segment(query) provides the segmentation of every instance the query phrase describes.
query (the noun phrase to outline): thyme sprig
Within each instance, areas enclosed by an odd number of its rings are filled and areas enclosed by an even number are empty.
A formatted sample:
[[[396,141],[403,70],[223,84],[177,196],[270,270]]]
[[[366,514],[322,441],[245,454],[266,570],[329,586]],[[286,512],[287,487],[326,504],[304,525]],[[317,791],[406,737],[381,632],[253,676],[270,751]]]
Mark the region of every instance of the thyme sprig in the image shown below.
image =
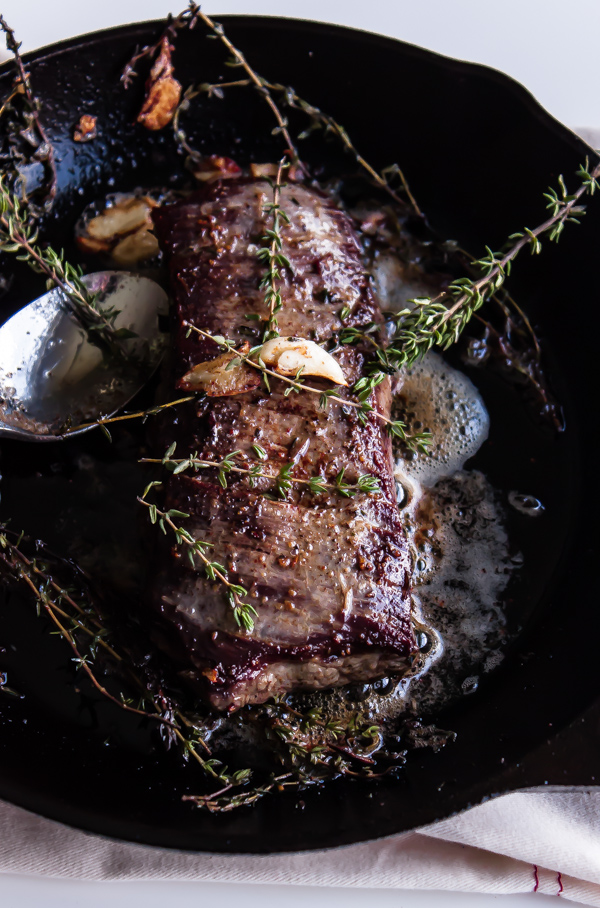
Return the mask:
[[[175,703],[157,682],[141,674],[103,614],[92,602],[86,591],[63,588],[50,574],[52,558],[29,558],[22,550],[23,534],[18,536],[0,525],[0,568],[10,579],[23,585],[33,595],[38,615],[48,617],[59,635],[70,647],[77,670],[83,671],[99,694],[119,708],[158,724],[166,747],[176,742],[184,759],[195,763],[216,788],[213,792],[183,796],[182,800],[216,813],[251,805],[270,793],[319,783],[338,776],[378,778],[404,765],[406,750],[392,755],[386,750],[382,728],[360,713],[344,717],[326,715],[317,707],[302,713],[285,701],[244,708],[240,713],[241,720],[263,735],[275,756],[283,766],[283,773],[273,773],[264,781],[253,782],[253,771],[246,767],[232,771],[213,755],[205,739],[207,731],[200,716]],[[115,696],[99,679],[97,657],[101,647],[107,661],[119,667],[118,676],[137,691],[137,699],[122,692]],[[0,687],[7,693],[6,678],[0,673]],[[86,648],[81,646],[80,637],[85,637],[91,644]],[[45,548],[41,542],[35,542],[38,553]]]
[[[291,108],[298,109],[307,115],[312,121],[312,127],[299,135],[300,139],[307,137],[313,130],[320,127],[324,129],[325,134],[331,133],[339,139],[346,151],[350,153],[359,165],[376,185],[385,190],[388,195],[399,204],[404,206],[405,202],[393,189],[392,180],[396,177],[400,182],[414,212],[418,217],[422,218],[423,214],[410,188],[402,169],[395,163],[378,172],[358,151],[345,128],[330,115],[300,97],[292,87],[269,83],[269,88],[273,91],[281,92],[287,105]]]
[[[176,476],[190,469],[194,472],[206,469],[216,470],[219,483],[225,490],[228,485],[227,477],[232,472],[248,476],[250,484],[253,488],[259,479],[266,479],[274,482],[274,492],[279,497],[285,500],[293,484],[304,485],[312,494],[321,494],[329,490],[337,492],[343,497],[350,498],[359,493],[375,494],[380,491],[379,480],[371,474],[360,474],[355,482],[349,482],[345,479],[346,467],[342,468],[336,475],[334,482],[330,483],[320,476],[301,478],[292,475],[295,464],[289,463],[282,466],[277,473],[266,472],[261,462],[268,457],[262,446],[255,444],[253,448],[258,460],[249,467],[238,466],[239,461],[245,462],[241,451],[237,450],[230,453],[218,461],[204,460],[195,453],[186,458],[173,458],[177,445],[174,441],[167,450],[163,458],[141,458],[140,463],[162,464]]]
[[[194,538],[188,530],[176,523],[175,519],[187,519],[191,515],[176,509],[162,510],[154,503],[147,500],[147,496],[152,489],[163,484],[156,480],[149,483],[141,496],[137,497],[138,502],[148,508],[151,523],[158,525],[166,536],[168,527],[173,533],[177,544],[186,546],[189,560],[192,568],[197,569],[196,556],[202,562],[207,578],[212,581],[219,581],[225,588],[226,597],[231,607],[236,624],[247,632],[253,631],[256,610],[251,604],[243,601],[241,597],[248,596],[247,590],[241,585],[230,581],[226,567],[218,562],[210,559],[206,553],[213,548],[213,544]]]
[[[46,133],[40,118],[41,104],[33,92],[29,74],[24,66],[20,53],[21,42],[17,42],[14,31],[0,14],[0,27],[5,34],[7,49],[12,53],[16,70],[16,76],[11,94],[0,106],[0,119],[5,112],[10,112],[16,122],[10,126],[10,156],[18,164],[25,164],[29,159],[39,163],[44,167],[45,178],[34,194],[42,197],[42,204],[38,207],[30,197],[29,202],[31,210],[37,215],[50,210],[57,192],[57,177],[53,146]],[[25,188],[25,180],[17,165],[15,183],[19,183],[23,192]],[[27,152],[22,152],[18,146],[24,142]],[[14,105],[17,100],[21,101],[20,110]]]
[[[193,7],[198,17],[223,44],[231,56],[226,65],[233,68],[242,68],[248,76],[248,81],[258,92],[270,108],[275,118],[277,125],[272,134],[280,134],[286,143],[286,153],[292,163],[302,170],[302,165],[295,145],[289,132],[287,119],[283,115],[273,98],[268,83],[249,64],[244,54],[234,46],[225,33],[223,26],[213,20],[194,4],[190,2],[190,10]]]
[[[261,281],[259,287],[265,291],[264,301],[269,313],[268,321],[263,337],[263,342],[279,336],[277,315],[282,309],[282,299],[280,285],[282,277],[281,269],[291,267],[288,259],[282,251],[283,243],[281,233],[282,226],[290,223],[289,217],[280,205],[281,190],[285,184],[282,183],[283,172],[289,165],[285,156],[279,161],[275,182],[268,180],[273,191],[273,200],[262,208],[265,216],[271,219],[271,226],[266,229],[261,241],[264,245],[257,251],[257,256],[260,262],[266,266],[266,272]]]
[[[69,591],[61,588],[37,560],[28,558],[19,547],[21,538],[17,539],[17,544],[11,543],[5,527],[0,529],[0,561],[9,576],[24,583],[34,595],[39,608],[43,609],[72,650],[77,666],[85,672],[95,688],[103,696],[127,711],[144,716],[148,715],[146,710],[136,708],[110,693],[97,679],[91,666],[100,646],[114,659],[120,663],[123,659],[105,639],[106,633],[97,617],[90,609],[86,609],[77,603]],[[74,636],[78,631],[90,637],[91,643],[87,653],[83,654]],[[156,715],[150,714],[151,718],[156,719]]]
[[[298,788],[299,781],[292,778],[292,773],[285,773],[277,776],[273,776],[269,782],[246,791],[231,795],[232,784],[228,784],[218,791],[207,795],[184,795],[181,801],[194,803],[198,807],[204,808],[213,813],[226,813],[238,808],[251,806],[263,797],[275,790],[282,791],[286,788]]]
[[[425,355],[435,345],[446,351],[456,341],[472,317],[490,297],[502,287],[511,270],[512,264],[522,250],[528,247],[534,256],[542,251],[541,237],[546,235],[551,243],[559,240],[567,223],[579,223],[579,219],[585,212],[585,206],[578,204],[585,194],[593,195],[599,187],[600,163],[591,171],[587,160],[576,172],[581,182],[575,192],[569,194],[563,177],[559,177],[559,190],[551,188],[544,194],[551,215],[534,229],[526,228],[510,235],[503,250],[494,252],[486,246],[487,254],[473,263],[482,276],[475,278],[464,277],[453,281],[444,292],[435,297],[409,300],[410,306],[397,313],[390,313],[389,318],[395,326],[393,337],[386,348],[376,347],[376,359],[371,368],[374,378],[410,365]],[[370,334],[345,328],[338,338],[343,343],[353,342]]]
[[[170,703],[162,691],[152,691],[145,680],[134,671],[128,654],[121,650],[103,616],[89,601],[77,601],[74,592],[63,588],[52,578],[43,562],[29,558],[21,550],[22,534],[12,543],[7,528],[0,525],[0,566],[11,579],[22,584],[32,593],[37,606],[38,616],[45,614],[51,621],[58,633],[71,649],[76,667],[83,671],[100,695],[125,711],[160,724],[169,734],[164,738],[169,743],[169,735],[178,742],[186,760],[194,760],[208,777],[221,786],[217,793],[221,795],[224,785],[227,790],[249,783],[252,774],[250,769],[243,768],[230,773],[225,765],[213,756],[203,737],[203,731],[197,717]],[[113,695],[97,677],[95,661],[100,646],[108,658],[126,671],[127,682],[137,688],[138,697],[137,702],[122,692],[117,696]],[[76,638],[84,634],[91,642],[85,651]]]
[[[289,108],[301,111],[310,118],[312,124],[298,135],[298,140],[306,139],[314,130],[323,128],[325,134],[332,134],[340,140],[345,150],[351,154],[358,165],[365,171],[372,182],[387,193],[395,202],[404,207],[406,202],[394,189],[392,183],[395,177],[399,181],[413,211],[419,218],[423,218],[423,214],[411,190],[404,173],[396,162],[379,172],[362,156],[352,141],[346,129],[331,116],[299,96],[293,88],[279,83],[274,83],[259,77],[268,91],[280,93]],[[225,88],[248,87],[254,83],[249,79],[244,79],[227,82],[212,83],[203,83],[191,88],[188,100],[203,92],[209,97],[223,98]],[[193,155],[193,151],[189,146],[185,149]]]
[[[39,244],[37,229],[30,223],[27,206],[6,186],[4,176],[0,174],[0,250],[17,256],[19,260],[24,261],[36,272],[46,276],[49,288],[53,286],[60,289],[70,310],[77,318],[91,338],[108,347],[121,358],[128,359],[121,342],[133,335],[126,329],[116,329],[114,323],[120,311],[114,307],[99,309],[98,304],[98,295],[90,293],[83,282],[81,269],[64,260],[63,252],[59,253],[51,247],[43,247]]]
[[[344,720],[333,717],[325,717],[320,708],[310,708],[303,714],[284,701],[252,708],[253,724],[262,729],[267,742],[287,771],[280,775],[273,775],[268,782],[253,789],[231,795],[228,787],[208,795],[187,795],[182,799],[214,812],[226,812],[242,806],[250,806],[265,795],[290,788],[320,783],[326,780],[342,776],[377,779],[404,762],[404,754],[397,754],[395,766],[382,769],[376,763],[375,755],[382,749],[383,741],[382,729],[357,712]]]
[[[400,420],[392,420],[377,411],[370,400],[373,391],[385,378],[384,374],[359,380],[353,388],[359,398],[358,402],[341,397],[332,389],[323,390],[307,384],[301,376],[301,369],[293,379],[268,368],[260,358],[262,344],[253,348],[246,354],[242,354],[236,347],[235,342],[220,335],[213,335],[193,325],[185,320],[182,324],[188,329],[188,333],[194,332],[207,339],[211,340],[228,351],[235,352],[237,359],[262,372],[269,390],[268,377],[274,378],[287,384],[289,389],[285,392],[286,396],[293,392],[298,393],[305,391],[319,396],[319,407],[326,409],[329,401],[356,410],[360,421],[365,424],[369,413],[385,424],[388,434],[401,440],[409,450],[426,452],[431,442],[431,434],[427,432],[409,434],[406,425]],[[237,360],[232,360],[227,367],[234,367]],[[251,359],[255,355],[257,359]]]

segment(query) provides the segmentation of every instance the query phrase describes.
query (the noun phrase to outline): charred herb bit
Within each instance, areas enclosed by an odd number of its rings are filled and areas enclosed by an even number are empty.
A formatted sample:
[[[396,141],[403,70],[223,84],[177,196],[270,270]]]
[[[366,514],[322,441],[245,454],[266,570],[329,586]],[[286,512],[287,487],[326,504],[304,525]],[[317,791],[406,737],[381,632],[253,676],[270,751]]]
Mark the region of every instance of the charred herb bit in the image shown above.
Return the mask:
[[[189,514],[172,508],[166,512],[159,509],[157,505],[146,500],[147,495],[153,487],[162,486],[161,482],[153,481],[147,485],[142,495],[137,498],[138,502],[148,508],[151,524],[157,524],[164,534],[167,535],[167,527],[173,532],[177,545],[187,546],[188,557],[191,565],[196,570],[196,556],[203,562],[205,574],[210,581],[218,581],[225,586],[225,593],[232,610],[235,621],[238,626],[248,632],[252,631],[257,613],[253,606],[239,598],[247,595],[247,590],[239,584],[232,583],[227,576],[227,569],[219,562],[210,560],[206,554],[209,549],[214,548],[213,544],[196,539],[183,527],[174,522],[178,518],[184,519],[189,518]]]
[[[405,423],[399,420],[392,420],[377,412],[370,402],[370,397],[373,390],[386,376],[382,375],[377,382],[373,380],[358,389],[359,402],[339,397],[335,389],[322,390],[306,384],[299,371],[295,378],[289,378],[265,366],[260,357],[262,344],[251,349],[248,354],[242,354],[236,347],[236,343],[219,335],[213,335],[198,328],[186,320],[182,324],[188,329],[188,333],[194,332],[235,353],[238,359],[261,371],[268,382],[268,376],[282,381],[288,385],[291,391],[298,393],[304,391],[319,395],[320,408],[325,409],[330,401],[356,411],[361,422],[365,424],[369,413],[385,424],[389,434],[401,439],[410,450],[426,450],[431,443],[431,435],[427,432],[412,434],[407,433]],[[256,360],[252,359],[256,355]]]
[[[358,493],[375,494],[380,491],[378,479],[371,474],[360,475],[355,482],[346,482],[345,477],[346,467],[339,471],[333,483],[328,483],[320,476],[308,478],[297,478],[292,475],[294,463],[284,465],[276,474],[266,472],[259,461],[266,458],[266,453],[257,445],[253,446],[261,453],[256,456],[260,459],[249,467],[238,466],[237,461],[248,462],[241,457],[242,451],[234,451],[224,457],[220,461],[202,460],[195,452],[186,458],[173,458],[176,448],[175,441],[168,449],[162,459],[154,458],[141,458],[140,463],[162,464],[175,475],[190,470],[197,472],[204,469],[216,469],[218,480],[223,489],[227,488],[227,476],[232,472],[248,476],[250,484],[253,488],[259,478],[274,481],[276,494],[285,499],[293,484],[303,485],[314,494],[321,494],[330,490],[335,491],[344,497],[352,497]]]
[[[19,184],[25,197],[26,181],[23,170],[32,163],[42,165],[44,176],[39,186],[29,192],[28,201],[31,213],[36,217],[51,209],[57,190],[57,176],[53,148],[40,119],[41,104],[33,92],[29,75],[20,56],[20,43],[16,40],[14,32],[0,14],[0,27],[5,34],[7,48],[13,55],[16,71],[11,93],[0,105],[0,118],[7,116],[6,146],[0,150],[0,161],[4,162],[4,179],[11,171],[10,186],[15,190]]]
[[[0,671],[0,692],[17,698],[17,699],[21,699],[22,695],[20,694],[12,688],[8,686],[8,677],[6,672]]]
[[[114,307],[100,310],[98,306],[98,296],[90,293],[83,282],[81,269],[65,260],[62,252],[58,253],[51,246],[43,247],[38,243],[38,231],[31,225],[28,215],[28,208],[6,185],[4,177],[0,174],[0,251],[16,255],[18,259],[27,263],[32,270],[47,277],[48,288],[57,287],[63,292],[67,304],[89,335],[91,340],[103,344],[122,359],[129,359],[120,342],[132,336],[131,331],[115,328],[114,323],[120,311]]]

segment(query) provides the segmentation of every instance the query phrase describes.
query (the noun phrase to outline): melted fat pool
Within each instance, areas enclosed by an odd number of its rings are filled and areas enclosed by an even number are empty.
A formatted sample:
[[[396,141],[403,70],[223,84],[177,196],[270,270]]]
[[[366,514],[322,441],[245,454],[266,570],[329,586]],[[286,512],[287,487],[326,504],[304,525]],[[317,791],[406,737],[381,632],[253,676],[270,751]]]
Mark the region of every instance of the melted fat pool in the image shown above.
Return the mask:
[[[466,462],[475,455],[489,433],[489,416],[479,393],[470,380],[433,352],[404,374],[395,395],[395,416],[405,419],[411,431],[431,430],[434,439],[430,455],[410,453],[399,447],[395,453],[399,503],[413,558],[413,593],[417,639],[421,650],[412,674],[399,680],[391,679],[309,696],[305,698],[337,714],[354,711],[359,700],[361,712],[377,721],[397,719],[407,712],[423,715],[435,713],[448,702],[477,689],[480,674],[496,667],[502,660],[507,626],[501,599],[515,566],[511,561],[503,511],[496,492],[481,472],[464,470]]]

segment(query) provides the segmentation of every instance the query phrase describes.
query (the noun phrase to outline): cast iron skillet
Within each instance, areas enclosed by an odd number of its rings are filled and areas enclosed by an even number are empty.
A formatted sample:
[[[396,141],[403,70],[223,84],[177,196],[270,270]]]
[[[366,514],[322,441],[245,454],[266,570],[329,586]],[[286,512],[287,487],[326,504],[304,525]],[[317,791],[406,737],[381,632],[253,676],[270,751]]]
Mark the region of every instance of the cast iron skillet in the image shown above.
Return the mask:
[[[593,334],[600,284],[596,262],[600,231],[600,203],[594,200],[581,227],[569,227],[559,246],[516,267],[511,288],[540,329],[555,390],[565,409],[567,431],[558,437],[531,420],[518,393],[485,371],[473,374],[492,410],[492,433],[477,462],[503,494],[512,488],[538,496],[547,508],[537,522],[515,515],[511,532],[526,559],[512,612],[523,629],[502,667],[484,679],[478,690],[437,720],[457,733],[457,741],[438,753],[415,751],[402,774],[370,785],[335,782],[320,790],[266,798],[253,808],[213,817],[181,803],[180,794],[194,790],[194,777],[173,758],[149,746],[148,732],[74,692],[60,644],[22,616],[26,607],[11,600],[0,615],[0,666],[26,698],[1,700],[0,796],[38,813],[90,831],[132,841],[194,851],[265,853],[329,847],[390,835],[442,818],[504,791],[539,785],[595,785],[600,736],[600,683],[595,646],[600,630],[592,540],[597,454],[592,441],[597,385]],[[496,248],[512,231],[542,220],[541,193],[563,173],[571,176],[590,149],[547,114],[521,86],[493,70],[448,59],[390,39],[328,25],[273,18],[225,17],[228,34],[267,77],[290,84],[345,125],[366,157],[380,167],[399,160],[420,203],[439,233],[479,252],[485,242]],[[142,80],[126,93],[117,76],[136,45],[155,40],[161,25],[145,22],[68,41],[28,56],[35,88],[43,100],[45,125],[55,146],[59,168],[59,198],[45,234],[69,250],[74,222],[84,205],[113,189],[163,185],[182,167],[169,131],[153,135],[133,124],[141,100]],[[8,445],[4,449],[3,513],[32,533],[58,538],[62,518],[52,496],[52,471],[76,486],[76,471],[65,474],[66,449],[40,452],[40,446]],[[247,161],[274,160],[277,140],[268,138],[270,121],[258,102],[233,92],[223,101],[203,102],[188,125],[197,148]],[[223,67],[221,47],[198,32],[179,36],[175,61],[180,82],[211,81]],[[11,291],[2,302],[3,315],[42,290],[25,270],[16,270]],[[83,146],[72,143],[72,128],[84,111],[98,116],[99,138]],[[72,460],[90,451],[111,461],[102,439],[88,437],[68,453]],[[6,66],[1,81],[3,94],[10,78]]]

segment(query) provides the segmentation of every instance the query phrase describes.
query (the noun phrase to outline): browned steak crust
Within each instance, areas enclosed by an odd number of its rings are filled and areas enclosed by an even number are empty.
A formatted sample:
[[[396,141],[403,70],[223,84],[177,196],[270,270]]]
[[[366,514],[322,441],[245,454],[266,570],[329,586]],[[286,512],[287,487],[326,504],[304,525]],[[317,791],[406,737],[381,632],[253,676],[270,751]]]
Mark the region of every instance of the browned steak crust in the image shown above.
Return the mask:
[[[293,690],[329,687],[405,669],[414,646],[409,586],[410,560],[397,509],[390,442],[383,423],[372,414],[362,426],[354,409],[331,403],[321,410],[318,396],[305,391],[284,396],[285,384],[274,380],[270,394],[264,386],[236,396],[205,399],[172,419],[165,437],[166,444],[176,437],[178,458],[196,451],[202,458],[218,460],[235,449],[255,460],[251,445],[258,444],[268,453],[264,471],[273,473],[293,461],[295,477],[321,476],[330,482],[343,466],[349,481],[367,472],[379,478],[381,495],[344,498],[335,492],[314,496],[302,486],[294,486],[287,500],[271,500],[260,493],[271,486],[262,479],[254,490],[241,474],[229,474],[227,490],[220,487],[215,470],[171,476],[166,486],[166,506],[191,514],[185,525],[195,538],[212,542],[214,559],[226,566],[230,576],[245,587],[258,614],[252,632],[239,630],[221,584],[210,581],[175,549],[159,557],[152,583],[152,608],[161,611],[156,638],[215,708],[236,708]],[[272,200],[272,190],[265,180],[240,179],[215,183],[189,198],[154,211],[155,229],[169,266],[174,308],[173,385],[192,365],[215,358],[221,351],[213,342],[185,332],[185,319],[208,332],[255,344],[263,329],[247,315],[265,316],[264,290],[258,288],[264,269],[255,254],[266,224],[263,207]],[[345,306],[352,311],[344,324],[360,326],[382,318],[363,265],[360,245],[351,219],[322,192],[292,182],[282,192],[281,203],[292,223],[281,231],[291,268],[284,281],[279,333],[325,342],[342,327],[339,316]],[[361,376],[365,356],[360,347],[345,347],[336,354],[350,385]],[[390,416],[390,388],[387,380],[377,387],[372,403],[380,413]],[[342,397],[355,400],[349,389],[339,389]]]

